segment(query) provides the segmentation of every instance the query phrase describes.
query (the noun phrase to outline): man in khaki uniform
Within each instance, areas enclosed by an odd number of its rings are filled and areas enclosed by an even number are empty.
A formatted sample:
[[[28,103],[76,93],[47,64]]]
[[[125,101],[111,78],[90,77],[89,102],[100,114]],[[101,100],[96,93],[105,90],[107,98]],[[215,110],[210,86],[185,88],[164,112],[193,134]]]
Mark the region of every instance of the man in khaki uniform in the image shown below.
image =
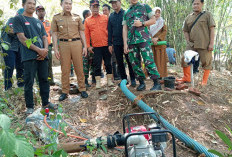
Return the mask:
[[[87,49],[85,36],[84,31],[84,27],[82,23],[82,20],[79,15],[71,13],[72,7],[72,0],[61,0],[61,6],[63,9],[62,13],[57,14],[53,16],[51,31],[52,29],[52,36],[54,47],[55,54],[58,60],[59,58],[61,62],[62,80],[62,93],[58,101],[62,101],[67,98],[68,93],[70,88],[69,79],[70,70],[71,66],[71,62],[73,63],[75,72],[76,73],[79,89],[81,93],[82,98],[86,98],[89,96],[86,92],[85,83],[84,81],[85,79],[83,71],[83,67],[82,54],[87,55]],[[58,47],[57,40],[59,40],[59,49],[58,51]]]
[[[203,80],[202,81],[202,85],[207,85],[207,82],[210,71],[212,68],[212,53],[214,45],[215,29],[215,22],[213,18],[211,13],[207,11],[202,11],[202,9],[204,5],[204,0],[192,0],[193,12],[186,19],[184,23],[183,29],[186,41],[187,41],[187,50],[192,50],[198,52],[201,60],[202,66],[204,70]],[[182,65],[184,73],[184,74],[183,78],[178,81],[188,82],[191,82],[190,66],[185,63],[184,61],[184,57],[182,57]],[[196,21],[197,17],[199,19]]]

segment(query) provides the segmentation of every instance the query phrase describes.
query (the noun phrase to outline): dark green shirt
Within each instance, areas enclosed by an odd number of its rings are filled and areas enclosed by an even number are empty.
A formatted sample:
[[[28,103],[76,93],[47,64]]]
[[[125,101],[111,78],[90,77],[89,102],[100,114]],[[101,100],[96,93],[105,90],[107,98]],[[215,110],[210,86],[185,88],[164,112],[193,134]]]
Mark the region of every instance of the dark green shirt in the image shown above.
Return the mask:
[[[25,37],[29,39],[34,39],[32,38],[37,37],[37,41],[34,43],[33,44],[38,47],[40,48],[44,48],[43,37],[43,36],[47,36],[43,23],[39,20],[33,17],[29,17],[21,15],[19,15],[14,18],[13,25],[14,25],[13,29],[16,34],[19,33],[24,33]],[[20,44],[20,50],[22,58],[22,62],[25,61],[36,59],[37,59],[38,55],[36,51],[29,49],[21,43]]]
[[[8,27],[13,28],[13,20],[14,18],[13,17],[11,18],[7,21],[6,25],[3,30],[2,35],[3,41],[8,43],[10,44],[10,48],[9,50],[13,51],[17,51],[18,53],[19,49],[19,45],[20,43],[18,39],[16,34],[11,34],[7,32],[5,32],[5,30],[6,26],[10,26]]]
[[[145,4],[142,4],[138,2],[136,5],[131,5],[124,15],[122,25],[127,25],[128,29],[128,44],[136,44],[144,42],[150,42],[151,40],[149,33],[148,27],[140,26],[142,27],[137,27],[133,26],[134,24],[134,20],[140,20],[141,22],[148,21],[153,15],[154,17],[154,13],[149,5]]]

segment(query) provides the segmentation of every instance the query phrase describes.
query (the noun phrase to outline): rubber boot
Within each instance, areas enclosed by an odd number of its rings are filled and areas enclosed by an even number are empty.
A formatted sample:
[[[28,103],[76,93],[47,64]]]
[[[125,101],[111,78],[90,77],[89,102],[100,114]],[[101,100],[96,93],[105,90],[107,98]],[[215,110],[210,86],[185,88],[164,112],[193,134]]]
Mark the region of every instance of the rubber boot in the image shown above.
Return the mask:
[[[136,90],[138,91],[142,91],[146,89],[146,85],[143,79],[140,79],[139,81],[140,85],[138,86]]]
[[[107,74],[107,83],[109,87],[115,86],[114,85],[112,81],[112,74]]]
[[[149,90],[153,91],[158,90],[162,90],[161,86],[158,79],[155,79],[153,80],[154,84],[153,87]]]
[[[189,66],[187,67],[183,67],[183,71],[184,75],[181,79],[176,79],[176,81],[181,82],[191,82],[191,67]]]
[[[85,86],[87,87],[91,87],[91,86],[88,82],[88,77],[85,77]]]
[[[96,89],[100,89],[101,87],[101,76],[97,76],[95,77],[96,81]]]
[[[208,79],[210,72],[210,70],[204,70],[204,76],[203,74],[202,84],[201,82],[202,86],[206,86],[207,84]]]

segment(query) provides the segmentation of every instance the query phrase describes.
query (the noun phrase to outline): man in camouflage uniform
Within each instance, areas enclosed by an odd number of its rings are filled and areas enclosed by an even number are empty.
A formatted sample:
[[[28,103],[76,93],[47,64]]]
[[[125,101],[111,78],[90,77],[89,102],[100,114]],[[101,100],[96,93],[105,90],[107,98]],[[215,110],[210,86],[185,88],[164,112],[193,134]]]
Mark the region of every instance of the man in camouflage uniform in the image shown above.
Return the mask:
[[[87,56],[83,56],[83,67],[85,78],[85,83],[86,87],[90,87],[92,86],[88,83],[89,73],[92,75],[92,83],[96,83],[96,82],[93,70],[93,54],[88,52]]]
[[[145,66],[149,76],[153,80],[154,84],[154,86],[149,90],[161,90],[161,86],[158,81],[158,79],[160,76],[157,70],[157,68],[154,62],[153,55],[150,44],[151,40],[150,36],[149,35],[148,27],[156,22],[154,15],[154,13],[150,7],[146,4],[142,4],[137,1],[139,0],[130,0],[131,5],[124,15],[122,25],[123,23],[123,31],[124,49],[124,53],[128,54],[129,52],[129,59],[131,63],[137,79],[139,80],[140,84],[137,88],[138,92],[146,89],[146,85],[145,85],[144,81],[146,78],[144,73],[142,69],[141,68],[141,55],[142,55]]]
[[[92,76],[92,83],[96,83],[95,76],[94,77],[93,60],[93,54],[88,52],[87,56],[83,56],[83,67],[85,78],[85,83],[86,87],[90,87],[92,86],[88,83],[89,73],[90,72]],[[84,20],[81,22],[84,24],[86,17],[87,19],[90,15],[91,17],[91,13],[90,10],[84,10],[83,12],[83,16]]]

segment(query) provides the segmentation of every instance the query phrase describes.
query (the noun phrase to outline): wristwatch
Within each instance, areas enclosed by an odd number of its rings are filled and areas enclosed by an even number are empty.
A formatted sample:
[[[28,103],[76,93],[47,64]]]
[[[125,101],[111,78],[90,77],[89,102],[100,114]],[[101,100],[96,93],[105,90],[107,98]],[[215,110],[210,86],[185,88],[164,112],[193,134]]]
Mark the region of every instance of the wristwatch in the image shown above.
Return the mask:
[[[143,21],[142,24],[143,28],[145,25],[145,21]]]

